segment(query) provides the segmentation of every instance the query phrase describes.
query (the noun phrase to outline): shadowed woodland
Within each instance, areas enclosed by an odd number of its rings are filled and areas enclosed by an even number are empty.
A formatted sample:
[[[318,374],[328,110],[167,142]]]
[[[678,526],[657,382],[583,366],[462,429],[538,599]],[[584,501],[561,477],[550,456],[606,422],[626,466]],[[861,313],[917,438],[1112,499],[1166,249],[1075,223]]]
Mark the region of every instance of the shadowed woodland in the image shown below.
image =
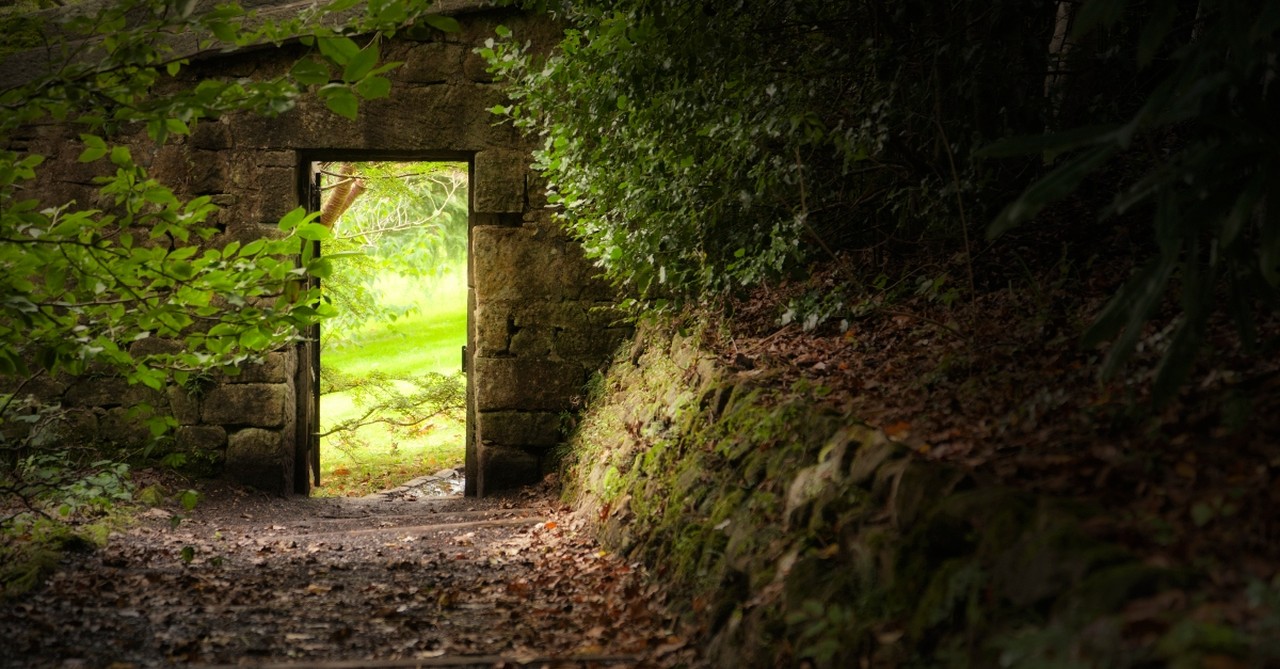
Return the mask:
[[[542,199],[618,297],[613,307],[635,332],[557,417],[561,434],[541,485],[489,499],[433,498],[406,486],[357,500],[273,499],[217,480],[219,460],[171,439],[179,422],[145,401],[111,415],[115,423],[149,435],[142,447],[86,437],[76,410],[41,393],[91,379],[101,387],[197,390],[299,342],[314,323],[342,324],[366,305],[330,299],[306,277],[333,278],[338,261],[297,249],[334,237],[322,215],[294,209],[260,240],[226,240],[209,197],[182,198],[136,160],[130,142],[185,143],[197,127],[234,112],[281,119],[309,100],[346,119],[397,93],[382,51],[397,40],[451,40],[467,17],[417,2],[337,2],[267,22],[234,5],[139,1],[43,9],[36,2],[3,9],[5,59],[44,48],[57,66],[0,90],[0,368],[2,637],[16,640],[3,666],[222,664],[365,666],[1262,667],[1280,663],[1280,546],[1276,514],[1280,421],[1280,220],[1271,200],[1280,184],[1277,72],[1280,4],[1213,0],[924,2],[530,2],[503,6],[555,22],[554,47],[500,25],[477,51],[503,94],[488,113],[535,142],[531,202]],[[179,85],[191,63],[157,35],[190,35],[204,51],[296,47],[300,59],[278,77],[213,77]],[[73,154],[95,171],[93,203],[44,192],[38,127],[74,124]]]

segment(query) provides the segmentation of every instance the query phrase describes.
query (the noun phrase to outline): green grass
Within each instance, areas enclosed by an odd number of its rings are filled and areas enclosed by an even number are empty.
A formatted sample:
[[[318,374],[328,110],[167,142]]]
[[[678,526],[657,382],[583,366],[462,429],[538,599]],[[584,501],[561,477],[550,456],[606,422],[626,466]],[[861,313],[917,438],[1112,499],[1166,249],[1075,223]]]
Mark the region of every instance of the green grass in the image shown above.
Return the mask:
[[[459,268],[429,288],[399,276],[382,277],[378,288],[385,298],[402,306],[415,306],[417,310],[392,322],[371,323],[352,335],[350,344],[321,348],[321,366],[356,377],[377,370],[395,378],[430,372],[451,375],[460,369],[460,349],[466,340],[466,275]],[[321,439],[321,486],[314,491],[315,496],[359,496],[393,487],[410,479],[446,468],[462,468],[465,456],[463,420],[453,419],[433,419],[410,431],[372,424],[358,429],[355,440],[333,435]],[[322,433],[339,420],[361,414],[349,392],[323,394],[320,413]]]

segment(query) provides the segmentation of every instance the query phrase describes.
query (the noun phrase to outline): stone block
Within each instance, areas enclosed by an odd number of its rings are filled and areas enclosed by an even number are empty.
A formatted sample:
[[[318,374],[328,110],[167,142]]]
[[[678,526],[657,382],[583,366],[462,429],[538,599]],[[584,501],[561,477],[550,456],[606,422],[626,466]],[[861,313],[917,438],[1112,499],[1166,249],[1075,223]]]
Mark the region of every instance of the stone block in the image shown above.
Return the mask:
[[[80,377],[71,381],[63,395],[62,400],[64,405],[70,407],[101,407],[120,405],[121,398],[128,389],[128,384],[123,378],[115,377]]]
[[[554,334],[554,330],[550,328],[532,326],[521,327],[516,326],[510,337],[509,352],[519,357],[546,357],[551,353]]]
[[[471,381],[475,389],[475,409],[480,412],[506,410],[549,411],[556,412],[572,408],[575,398],[581,395],[585,376],[582,365],[548,360],[511,358],[477,358],[473,360],[474,376]]]
[[[291,174],[298,166],[299,162],[296,152],[292,150],[266,150],[253,152],[250,155],[253,162],[261,166],[268,167],[285,168],[289,170]]]
[[[569,360],[591,360],[609,358],[621,343],[630,336],[630,328],[575,328],[556,330],[552,352],[559,358]]]
[[[554,238],[535,229],[481,226],[472,229],[472,252],[473,276],[478,301],[503,300],[527,302],[531,300],[565,301],[577,299],[587,291],[595,291],[593,284],[602,283],[596,277],[598,270],[582,257],[580,248],[564,239]]]
[[[190,144],[197,149],[211,151],[218,151],[229,148],[232,144],[230,125],[222,119],[216,120],[202,120],[194,124],[191,130]]]
[[[108,409],[99,417],[98,422],[99,434],[102,440],[129,447],[138,447],[146,444],[153,438],[149,429],[139,417],[131,415],[131,408],[122,406]]]
[[[503,356],[509,353],[511,332],[510,311],[501,305],[477,305],[472,312],[471,324],[474,329],[472,354],[479,357],[488,357]]]
[[[470,81],[487,83],[495,81],[495,76],[488,71],[488,63],[480,54],[470,51],[465,54],[462,66],[463,76]]]
[[[201,403],[203,423],[214,425],[247,426],[262,428],[282,428],[285,424],[285,412],[294,410],[292,403],[287,403],[288,387],[284,384],[248,383],[219,385],[210,390]]]
[[[511,446],[536,447],[548,447],[558,445],[562,440],[560,414],[551,412],[500,411],[479,413],[476,418],[479,437],[484,442]]]
[[[91,445],[98,442],[100,435],[100,425],[98,413],[104,413],[100,410],[86,409],[67,409],[55,425],[49,427],[55,430],[60,443],[67,445]],[[107,439],[113,439],[113,435],[107,435]],[[38,427],[33,429],[42,429]]]
[[[474,179],[472,185],[474,210],[478,213],[519,213],[525,209],[525,179],[531,159],[530,155],[522,151],[487,150],[476,153],[474,160]]]
[[[270,351],[261,362],[247,363],[241,366],[239,375],[225,377],[226,381],[232,383],[286,383],[292,380],[296,369],[298,353],[296,349],[291,348],[284,351]]]
[[[201,421],[200,401],[198,397],[186,389],[176,385],[170,385],[166,390],[169,401],[168,405],[172,416],[178,421],[179,425],[195,425]]]
[[[541,477],[541,467],[540,458],[535,454],[523,449],[484,443],[477,445],[477,456],[480,473],[478,491],[480,497],[499,491],[537,483]]]
[[[399,82],[414,84],[427,84],[442,83],[456,76],[462,69],[462,63],[467,51],[466,47],[460,44],[442,43],[418,43],[394,58],[401,58],[403,65],[392,72],[392,76]]]
[[[278,431],[255,428],[246,428],[228,435],[224,473],[225,479],[252,486],[262,490],[279,494],[288,494],[292,489],[292,453],[282,434]]]
[[[262,170],[258,182],[260,205],[260,222],[275,222],[300,205],[297,189],[297,176],[293,167],[269,167]]]
[[[185,425],[178,428],[175,433],[175,441],[177,446],[182,449],[207,453],[222,453],[227,446],[228,440],[225,429],[219,426],[207,426]]]
[[[185,346],[182,341],[158,337],[147,337],[129,344],[128,351],[134,358],[149,355],[179,354],[184,350]]]

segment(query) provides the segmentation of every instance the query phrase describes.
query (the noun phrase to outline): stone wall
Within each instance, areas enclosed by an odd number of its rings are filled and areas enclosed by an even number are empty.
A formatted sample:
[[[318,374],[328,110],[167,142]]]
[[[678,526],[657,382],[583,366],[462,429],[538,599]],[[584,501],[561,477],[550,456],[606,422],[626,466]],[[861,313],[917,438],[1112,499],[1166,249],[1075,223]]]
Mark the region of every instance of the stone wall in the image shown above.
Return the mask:
[[[548,450],[561,441],[562,414],[573,407],[585,381],[627,333],[596,307],[609,307],[611,296],[573,242],[556,227],[529,169],[531,144],[507,123],[499,125],[487,110],[505,99],[475,51],[500,23],[534,44],[553,44],[559,30],[545,18],[454,3],[463,31],[422,41],[398,39],[383,46],[384,60],[404,63],[390,74],[394,84],[390,98],[363,103],[358,119],[350,121],[330,113],[318,99],[301,99],[294,109],[274,119],[238,113],[198,124],[191,136],[157,148],[139,131],[132,141],[135,159],[181,195],[210,195],[222,208],[214,221],[221,231],[213,243],[242,242],[275,233],[277,219],[303,202],[313,160],[456,160],[469,162],[471,175],[469,367],[468,494],[480,494],[537,480],[545,469]],[[167,405],[179,421],[178,440],[224,462],[227,477],[273,491],[305,490],[305,430],[297,430],[298,392],[310,371],[308,356],[299,350],[274,353],[265,365],[213,383],[197,396],[176,389],[156,404]],[[42,187],[48,195],[83,201],[95,167],[77,164],[73,128],[42,127],[20,142],[54,162]],[[203,58],[184,70],[186,77],[266,76],[285,71],[305,50],[297,45]],[[136,430],[93,394],[111,381],[91,380],[80,401],[108,435]],[[54,390],[74,396],[78,385]]]

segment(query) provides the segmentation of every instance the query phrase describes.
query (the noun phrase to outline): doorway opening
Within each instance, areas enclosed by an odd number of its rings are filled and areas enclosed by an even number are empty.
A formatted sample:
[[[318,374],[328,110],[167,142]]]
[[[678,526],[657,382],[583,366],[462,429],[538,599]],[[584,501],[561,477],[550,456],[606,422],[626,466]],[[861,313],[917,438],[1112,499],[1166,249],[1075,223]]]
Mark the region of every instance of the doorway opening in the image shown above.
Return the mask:
[[[314,202],[331,234],[319,249],[332,269],[321,282],[323,297],[337,312],[318,333],[317,483],[311,491],[314,496],[362,496],[408,485],[405,494],[428,496],[462,494],[466,461],[466,385],[461,370],[467,336],[468,163],[456,162],[394,161],[328,161],[312,163]]]

